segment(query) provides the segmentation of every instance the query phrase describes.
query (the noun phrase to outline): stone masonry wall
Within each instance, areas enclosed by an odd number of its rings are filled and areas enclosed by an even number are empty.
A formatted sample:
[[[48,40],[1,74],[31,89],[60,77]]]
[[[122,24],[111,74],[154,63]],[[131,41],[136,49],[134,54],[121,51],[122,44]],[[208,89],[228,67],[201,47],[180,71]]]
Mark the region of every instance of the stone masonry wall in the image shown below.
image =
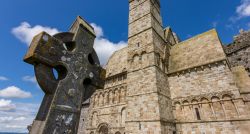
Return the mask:
[[[227,46],[224,46],[224,48],[231,66],[233,67],[238,66],[244,66],[248,72],[248,73],[250,77],[250,31],[246,32],[242,32],[234,38],[234,42],[231,44]]]
[[[159,8],[160,8],[159,1],[157,0],[130,0],[129,26],[128,49],[128,78],[127,83],[129,83],[127,86],[127,109],[126,130],[126,134],[159,134],[168,133],[172,132],[172,127],[175,128],[172,121],[171,124],[169,120],[173,121],[171,98],[169,92],[167,80],[167,76],[164,71],[166,64],[164,61],[168,52],[165,46],[164,38],[164,34],[162,25],[162,21]]]
[[[89,117],[88,119],[89,115],[89,104],[85,104],[87,105],[83,105],[81,112],[80,121],[79,120],[78,134],[86,134],[87,132],[86,128],[87,128],[89,124],[88,124],[90,121]]]
[[[91,103],[89,111],[88,122],[86,133],[78,133],[81,134],[97,134],[102,133],[106,134],[106,129],[109,134],[123,134],[125,130],[126,109],[126,84],[124,83],[122,84],[106,88],[103,90],[97,90],[91,98]]]
[[[245,79],[246,73],[243,77],[241,68],[231,68],[231,66],[244,65],[248,70],[249,62],[249,47],[246,47],[248,43],[248,33],[244,33],[244,37],[241,35],[236,38],[235,43],[241,45],[231,45],[223,50],[220,40],[216,31],[212,30],[190,39],[171,46],[167,42],[168,38],[164,39],[164,32],[162,26],[162,20],[160,14],[160,7],[159,0],[128,0],[130,4],[128,46],[125,48],[115,52],[110,58],[106,67],[107,71],[105,85],[104,89],[97,90],[92,96],[90,100],[90,106],[82,109],[82,113],[79,134],[184,134],[248,134],[250,131],[250,95],[246,89],[248,84]],[[240,92],[239,87],[239,83],[245,82],[244,92]],[[227,54],[230,64],[228,62],[224,50]]]
[[[176,125],[177,129],[178,129],[177,134],[249,134],[249,131],[250,121],[226,121],[224,122],[211,122],[189,123],[178,124]]]
[[[169,82],[171,94],[172,99],[173,98],[180,98],[184,97],[200,95],[225,91],[229,91],[233,92],[236,96],[239,96],[239,93],[238,89],[235,84],[233,77],[233,75],[225,61],[221,62],[207,65],[202,67],[194,68],[188,71],[184,72],[180,72],[180,74],[175,74],[169,75]]]
[[[225,54],[217,33],[214,29],[196,36],[192,38],[175,45],[171,48],[170,53],[169,68],[169,72],[175,72],[180,71],[191,68],[196,66],[200,66],[213,62],[219,61],[227,58]]]
[[[206,95],[208,96],[195,96],[197,97],[178,99],[174,100],[173,104],[174,110],[174,114],[176,118],[176,122],[179,123],[192,123],[211,122],[217,122],[222,121],[220,122],[229,121],[242,120],[242,121],[250,119],[250,107],[248,103],[249,100],[246,99],[241,97],[236,97],[232,94],[229,92],[221,92],[221,93]]]

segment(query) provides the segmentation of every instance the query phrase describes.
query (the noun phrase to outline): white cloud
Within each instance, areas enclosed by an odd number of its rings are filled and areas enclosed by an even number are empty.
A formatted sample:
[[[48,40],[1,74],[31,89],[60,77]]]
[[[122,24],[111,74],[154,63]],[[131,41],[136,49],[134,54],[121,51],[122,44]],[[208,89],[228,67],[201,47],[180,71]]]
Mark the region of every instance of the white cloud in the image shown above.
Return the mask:
[[[249,17],[250,15],[250,0],[241,0],[241,5],[238,6],[236,10],[237,14],[238,14],[239,18],[245,17]]]
[[[13,105],[11,100],[0,99],[0,111],[10,111],[15,109],[16,107],[14,104]],[[1,122],[1,117],[0,120]]]
[[[25,76],[21,79],[24,81],[29,82],[36,84],[37,84],[37,81],[35,76]]]
[[[22,80],[26,82],[32,83],[32,84],[36,85],[37,88],[41,88],[40,87],[35,76],[25,76],[21,78],[23,79]]]
[[[30,92],[28,92],[24,91],[19,88],[14,86],[9,86],[11,87],[8,87],[4,89],[0,90],[0,97],[7,98],[30,98],[32,96]]]
[[[104,33],[102,27],[101,27],[94,23],[91,23],[91,25],[94,29],[95,33],[97,37],[98,38],[104,36]]]
[[[33,121],[38,110],[39,106],[38,104],[22,103],[15,103],[15,109],[11,111],[6,111],[0,110],[0,132],[27,132],[27,126],[31,124]]]
[[[128,44],[124,41],[121,41],[117,43],[115,43],[105,38],[104,37],[104,33],[103,28],[94,23],[92,23],[90,24],[94,27],[96,35],[97,36],[95,41],[94,48],[95,48],[101,63],[101,65],[105,65],[108,59],[112,54],[113,52],[126,46]],[[33,27],[27,22],[22,22],[21,25],[12,29],[12,33],[20,40],[28,45],[30,45],[30,43],[33,37],[37,34],[43,31],[45,31],[50,34],[52,35],[57,33],[60,31],[55,28],[48,27],[39,25],[37,25]],[[33,82],[35,82],[35,79],[29,76],[29,77],[22,78],[24,79],[22,80]]]
[[[94,47],[97,53],[100,60],[101,65],[105,65],[107,62],[109,58],[115,51],[125,47],[127,44],[126,42],[122,41],[121,41],[117,43],[115,43],[107,39],[106,39],[103,37],[104,35],[103,29],[99,26],[93,23],[90,24],[94,27],[96,35],[97,35],[97,37],[94,44]]]
[[[22,129],[28,126],[24,125],[6,125],[6,128],[15,129]]]
[[[6,117],[0,117],[0,121],[1,123],[5,123],[10,121],[14,119],[13,118],[12,116],[8,116]]]
[[[0,81],[5,81],[9,80],[7,77],[1,76],[0,77]]]
[[[250,16],[250,0],[241,0],[240,5],[236,7],[236,15],[233,16],[229,18],[230,21],[234,23],[243,18],[248,17]]]
[[[13,120],[17,121],[21,121],[26,119],[26,117],[20,116],[22,117],[18,117]]]
[[[12,29],[12,34],[13,34],[20,40],[24,43],[26,43],[29,47],[31,40],[32,42],[33,37],[43,31],[44,31],[50,34],[51,35],[53,35],[59,32],[60,31],[55,28],[53,28],[45,26],[37,25],[33,27],[27,22],[23,22],[20,24],[21,25]]]
[[[22,116],[18,117],[15,117],[15,118],[12,116],[6,116],[4,117],[0,117],[0,123],[4,123],[3,122],[7,123],[13,121],[22,121],[28,118]]]
[[[98,37],[95,41],[94,47],[97,53],[101,63],[101,65],[105,65],[107,62],[109,58],[115,51],[125,47],[127,44],[127,43],[122,41],[118,43],[114,43],[106,39],[102,38],[98,39]]]

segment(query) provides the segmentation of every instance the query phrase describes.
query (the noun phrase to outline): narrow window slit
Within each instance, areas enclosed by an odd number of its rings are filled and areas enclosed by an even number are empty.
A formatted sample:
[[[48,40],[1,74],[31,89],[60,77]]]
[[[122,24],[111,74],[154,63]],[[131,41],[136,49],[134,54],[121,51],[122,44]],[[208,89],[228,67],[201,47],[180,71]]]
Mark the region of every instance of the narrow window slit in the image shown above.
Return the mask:
[[[200,114],[198,108],[195,108],[195,109],[197,120],[201,120]]]

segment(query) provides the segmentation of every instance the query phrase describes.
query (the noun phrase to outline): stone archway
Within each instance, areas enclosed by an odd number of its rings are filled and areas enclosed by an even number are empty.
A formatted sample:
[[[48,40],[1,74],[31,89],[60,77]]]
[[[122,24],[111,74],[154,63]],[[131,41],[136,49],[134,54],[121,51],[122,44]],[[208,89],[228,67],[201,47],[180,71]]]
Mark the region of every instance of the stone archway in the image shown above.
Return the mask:
[[[99,126],[98,133],[99,134],[109,134],[109,129],[107,124],[102,124]]]

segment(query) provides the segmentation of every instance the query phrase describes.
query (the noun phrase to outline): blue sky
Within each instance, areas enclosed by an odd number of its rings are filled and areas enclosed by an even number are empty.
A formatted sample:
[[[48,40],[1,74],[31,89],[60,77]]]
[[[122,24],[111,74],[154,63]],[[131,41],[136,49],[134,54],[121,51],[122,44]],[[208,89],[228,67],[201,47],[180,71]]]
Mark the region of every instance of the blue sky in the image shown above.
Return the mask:
[[[6,131],[11,132],[26,132],[26,126],[32,122],[43,96],[43,92],[39,88],[34,77],[33,67],[23,62],[22,59],[27,50],[31,38],[39,31],[44,30],[52,34],[61,31],[67,31],[69,27],[78,14],[84,18],[94,26],[98,36],[95,43],[95,47],[101,60],[101,64],[105,64],[109,56],[116,50],[126,46],[128,29],[128,0],[74,0],[70,1],[62,0],[58,1],[44,0],[1,0],[0,9],[0,63],[1,61],[0,70],[0,132]],[[223,43],[226,44],[232,42],[232,37],[237,34],[240,29],[248,30],[250,27],[250,0],[165,0],[161,0],[161,9],[163,18],[164,26],[171,26],[174,32],[183,40],[213,28],[216,28]]]

